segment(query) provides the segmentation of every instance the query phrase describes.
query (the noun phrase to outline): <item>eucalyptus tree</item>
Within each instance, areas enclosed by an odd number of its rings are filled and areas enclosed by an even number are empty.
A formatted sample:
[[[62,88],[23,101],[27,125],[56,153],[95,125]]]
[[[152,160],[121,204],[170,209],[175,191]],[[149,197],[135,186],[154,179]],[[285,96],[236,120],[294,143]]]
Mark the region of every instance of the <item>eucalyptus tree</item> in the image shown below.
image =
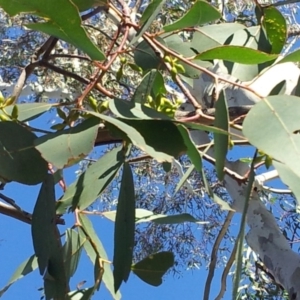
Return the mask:
[[[298,84],[300,71],[296,65],[300,56],[300,51],[290,52],[289,45],[297,33],[293,26],[295,0],[265,5],[240,1],[182,2],[158,0],[133,2],[96,0],[52,1],[40,0],[7,2],[0,0],[2,35],[0,129],[0,173],[3,191],[0,204],[0,212],[30,225],[35,254],[21,265],[6,287],[0,291],[0,296],[20,277],[36,269],[43,275],[45,299],[90,299],[103,283],[115,299],[121,299],[120,285],[127,281],[131,271],[147,283],[156,286],[162,284],[162,276],[169,270],[179,270],[181,265],[196,268],[209,261],[208,274],[202,299],[210,299],[210,289],[216,265],[224,267],[218,299],[222,298],[226,289],[226,279],[230,270],[234,271],[233,298],[282,298],[300,299],[299,272],[299,255],[291,246],[298,237],[297,221],[299,166]],[[42,184],[33,212],[24,212],[19,202],[6,196],[4,188],[12,182],[28,185]],[[95,280],[93,286],[72,291],[69,280],[76,271],[83,249],[95,267]],[[91,215],[99,215],[115,222],[113,257],[108,257],[90,219]],[[78,176],[71,185],[66,186],[62,170],[78,163]],[[54,124],[34,128],[32,121],[55,110]],[[73,213],[76,221],[63,233],[59,230],[66,213]],[[235,212],[241,215],[238,233],[229,229]],[[286,189],[275,189],[264,183],[278,177]],[[253,157],[244,157],[244,145],[252,145]],[[280,206],[285,216],[270,213],[274,205]],[[61,195],[55,195],[54,185],[61,186]],[[200,238],[193,233],[198,227],[203,230]],[[90,152],[106,144],[94,156]],[[283,232],[280,228],[284,223],[289,224]],[[244,242],[246,222],[249,228]],[[229,159],[234,150],[235,160]]]

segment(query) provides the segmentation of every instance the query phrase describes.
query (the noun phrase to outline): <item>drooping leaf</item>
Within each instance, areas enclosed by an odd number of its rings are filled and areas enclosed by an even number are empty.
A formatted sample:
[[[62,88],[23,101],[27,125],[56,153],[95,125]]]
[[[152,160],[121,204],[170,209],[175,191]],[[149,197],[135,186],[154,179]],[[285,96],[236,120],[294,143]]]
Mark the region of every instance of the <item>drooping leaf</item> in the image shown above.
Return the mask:
[[[118,119],[112,117],[89,111],[89,113],[106,121],[109,128],[118,136],[124,139],[130,140],[136,146],[147,153],[159,162],[163,162],[166,161],[171,162],[173,158],[186,151],[186,147],[182,137],[176,126],[173,122],[165,120],[140,120]]]
[[[73,276],[77,269],[82,249],[84,242],[80,235],[75,230],[71,229],[67,229],[66,232],[66,241],[63,247],[64,262],[66,277],[69,279]]]
[[[144,32],[148,30],[148,29],[159,13],[166,0],[152,0],[147,6],[142,15],[139,23],[141,26],[140,28],[137,32],[134,38],[131,40],[130,45],[132,45],[136,43],[143,34]]]
[[[226,157],[228,149],[229,140],[229,136],[222,134],[214,133],[214,143],[215,145],[214,150],[216,162],[216,169],[217,175],[219,180],[222,181],[224,177],[224,170]],[[229,128],[229,120],[227,104],[226,96],[224,91],[221,91],[218,99],[215,104],[216,111],[215,118],[214,126],[228,132]]]
[[[54,36],[71,44],[88,54],[92,60],[98,60],[100,61],[105,59],[105,55],[94,45],[88,37],[84,29],[81,25],[81,19],[76,6],[69,1],[52,0],[50,6],[47,0],[33,0],[29,1],[17,0],[12,1],[0,0],[0,6],[11,16],[21,13],[26,13],[35,14],[45,19],[45,23],[36,23],[26,24],[26,27]]]
[[[56,298],[59,299],[64,299],[66,290],[67,282],[65,274],[62,270],[64,269],[63,257],[56,232],[56,223],[55,203],[54,180],[52,175],[47,175],[47,176],[41,187],[34,209],[32,217],[32,228],[31,228],[34,250],[37,257],[40,274],[44,276],[44,287],[46,299]]]
[[[108,257],[98,235],[95,231],[91,222],[87,216],[83,214],[79,214],[79,219],[81,224],[83,228],[79,227],[79,233],[81,237],[86,239],[84,244],[84,248],[88,256],[93,264],[94,264],[97,257],[98,256],[104,260],[108,261]],[[104,271],[102,279],[106,287],[114,299],[117,300],[121,299],[121,295],[119,291],[115,294],[114,289],[113,274],[109,263],[104,262],[103,265]],[[92,247],[91,242],[96,248]],[[90,240],[87,240],[87,234]],[[92,289],[95,290],[95,287]],[[95,284],[96,287],[96,281]]]
[[[265,153],[283,164],[298,176],[300,175],[300,137],[299,132],[300,128],[299,121],[298,112],[300,108],[300,102],[298,97],[286,95],[280,95],[278,96],[269,96],[254,106],[247,115],[243,124],[243,134],[249,139],[250,143]]]
[[[8,283],[4,288],[0,290],[0,297],[7,291],[10,286],[18,280],[22,278],[33,271],[38,268],[37,257],[34,255],[33,255],[27,259],[21,264],[19,266],[10,279]]]
[[[149,45],[147,41],[144,40],[138,44],[135,48],[134,55],[134,59],[135,63],[145,71],[148,70],[155,69],[159,69],[162,67],[161,62],[160,54],[155,52],[151,46]],[[163,45],[165,45],[165,43],[163,39],[159,37],[155,39]]]
[[[15,122],[1,122],[0,125],[0,179],[7,181],[16,181],[24,184],[33,185],[37,184],[43,181],[47,174],[48,167],[47,162],[43,159],[38,151],[34,147],[34,141],[36,137],[34,134]]]
[[[59,131],[55,133],[47,134],[38,138],[34,141],[35,147],[41,154],[46,160],[55,166],[59,169],[72,165],[82,159],[87,155],[88,155],[93,148],[96,137],[98,132],[99,118],[89,118],[78,125],[74,127]]]
[[[267,6],[269,7],[263,8],[263,25],[266,31],[267,37],[272,47],[272,53],[276,54],[280,54],[285,44],[287,36],[287,26],[286,21],[284,17],[280,12],[279,10],[272,6]]]
[[[235,62],[243,64],[258,64],[274,60],[279,56],[276,54],[269,54],[256,50],[249,48],[238,46],[225,45],[210,49],[197,55],[195,59],[207,60],[220,59],[228,61]]]
[[[170,117],[165,114],[164,114],[146,106],[139,103],[135,103],[118,99],[113,99],[109,101],[109,107],[113,114],[121,118],[130,119],[144,119],[142,120],[149,119],[147,120],[155,119],[159,119],[170,120]]]
[[[114,278],[114,285],[115,291],[118,291],[121,285],[122,281],[126,282],[129,276],[132,262],[134,242],[135,220],[135,194],[133,177],[130,165],[128,163],[124,163],[121,185],[118,199],[114,237],[114,253],[113,262],[114,268],[113,272]]]
[[[196,1],[192,7],[182,18],[175,22],[169,25],[164,26],[163,30],[166,32],[174,31],[177,30],[181,30],[185,28],[197,26],[211,22],[221,18],[221,15],[219,11],[211,5],[206,2],[202,1]]]
[[[71,206],[74,211],[77,207],[82,210],[86,208],[93,203],[96,199],[113,179],[118,171],[123,162],[124,158],[121,146],[120,146],[107,153],[101,157],[98,161],[94,163],[71,184],[67,189],[63,197],[57,203],[57,213],[61,214],[65,213],[66,209]]]
[[[53,106],[52,104],[46,103],[21,103],[23,104],[18,104],[16,105],[18,109],[18,120],[23,122],[27,122],[39,117],[41,115],[50,110]],[[10,115],[11,115],[14,106],[9,106],[5,107],[5,112]]]
[[[149,256],[135,264],[131,268],[134,273],[142,280],[151,285],[155,286],[159,286],[162,282],[162,277],[167,271],[170,268],[174,265],[174,254],[171,252],[160,252]]]
[[[188,169],[180,179],[179,183],[176,186],[176,188],[173,195],[174,197],[176,193],[184,186],[185,186],[185,184],[192,172],[194,171],[195,167],[194,165],[191,165]],[[190,192],[190,189],[188,189],[188,192]]]

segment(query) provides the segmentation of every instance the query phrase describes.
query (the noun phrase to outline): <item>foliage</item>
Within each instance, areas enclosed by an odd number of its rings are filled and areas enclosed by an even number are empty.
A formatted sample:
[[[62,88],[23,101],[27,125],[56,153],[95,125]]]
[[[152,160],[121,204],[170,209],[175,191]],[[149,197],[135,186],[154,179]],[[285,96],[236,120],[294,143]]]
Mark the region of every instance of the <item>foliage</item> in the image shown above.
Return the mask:
[[[209,254],[226,215],[230,217],[230,199],[221,182],[226,174],[237,176],[234,170],[225,168],[229,150],[240,149],[229,126],[237,128],[238,134],[246,137],[243,142],[260,150],[261,155],[256,158],[261,165],[276,167],[282,181],[291,189],[296,198],[276,199],[283,207],[288,202],[296,214],[296,199],[300,200],[299,179],[299,130],[298,117],[299,95],[271,95],[266,98],[231,76],[249,82],[271,66],[299,61],[300,51],[295,51],[281,59],[280,55],[287,42],[288,25],[281,11],[274,6],[256,6],[249,15],[236,14],[237,22],[225,22],[225,17],[235,16],[234,4],[229,2],[223,15],[217,5],[198,0],[190,3],[158,0],[139,3],[130,8],[124,1],[48,1],[0,1],[3,19],[2,36],[7,35],[11,48],[2,47],[1,70],[3,95],[0,100],[0,177],[3,187],[13,181],[27,185],[42,184],[32,215],[25,212],[13,202],[9,202],[15,214],[8,213],[0,204],[0,212],[31,224],[34,255],[21,265],[7,285],[0,292],[0,296],[18,279],[38,268],[44,280],[45,299],[91,299],[103,282],[114,299],[121,299],[120,286],[127,281],[131,271],[148,284],[156,286],[162,284],[162,277],[170,268],[176,271],[179,264],[193,268],[213,259],[223,262]],[[255,272],[253,264],[258,258],[246,247],[237,259],[236,273],[241,274],[240,293],[234,297],[277,297],[279,293],[275,282],[263,275],[256,288],[250,288]],[[89,215],[100,215],[115,222],[113,258],[108,257]],[[76,271],[84,250],[94,266],[94,286],[70,291],[70,280]],[[222,89],[224,83],[235,89],[259,98],[259,102],[249,108],[242,104],[236,105],[247,110],[247,116],[243,113],[233,116],[226,94]],[[222,245],[218,250],[219,256],[228,255],[235,239],[229,230],[225,230]],[[62,170],[79,163],[79,174],[73,183],[66,187]],[[76,222],[67,226],[64,243],[59,228],[68,212],[74,214]],[[55,124],[38,123],[40,128],[31,125],[50,112],[55,114]],[[213,84],[199,87],[204,96],[197,94],[196,80],[209,77]],[[209,143],[198,144],[193,134],[209,132]],[[222,62],[229,74],[214,72],[217,60]],[[203,228],[201,241],[197,240],[193,232],[195,228]],[[193,109],[182,114],[183,101],[188,101]],[[61,186],[62,196],[56,197],[54,189],[56,185]],[[88,157],[93,150],[99,153],[95,162]],[[91,210],[99,198],[101,207],[99,211]],[[285,83],[271,89],[279,94]],[[113,144],[99,151],[94,147]],[[215,169],[207,165],[206,161],[213,163]],[[215,147],[213,159],[210,152]],[[249,182],[247,176],[241,181]],[[243,237],[238,239],[243,246]],[[206,105],[209,98],[211,106]]]

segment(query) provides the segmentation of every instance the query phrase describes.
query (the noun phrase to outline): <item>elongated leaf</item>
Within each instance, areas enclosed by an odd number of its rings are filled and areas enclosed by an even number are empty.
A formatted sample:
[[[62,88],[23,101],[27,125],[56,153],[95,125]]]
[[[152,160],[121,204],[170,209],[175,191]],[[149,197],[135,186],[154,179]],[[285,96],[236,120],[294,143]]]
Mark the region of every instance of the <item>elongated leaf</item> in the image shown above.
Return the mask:
[[[154,158],[159,162],[162,162],[166,161],[171,162],[173,158],[186,151],[186,147],[183,141],[183,139],[175,124],[169,121],[163,120],[134,120],[118,119],[97,113],[89,111],[89,113],[106,121],[109,128],[113,129],[115,134],[124,139],[129,138],[133,144]]]
[[[35,140],[34,144],[36,148],[46,160],[55,166],[59,169],[72,165],[82,159],[87,155],[88,155],[93,148],[94,144],[98,131],[99,119],[95,118],[88,118],[77,126],[51,134],[47,134]]]
[[[123,162],[124,159],[121,147],[117,147],[111,151],[101,157],[97,162],[92,164],[88,169],[77,178],[75,182],[70,185],[67,189],[63,197],[57,203],[57,213],[61,214],[65,213],[66,209],[71,206],[74,211],[77,207],[82,210],[86,208],[93,203],[96,199],[113,179],[118,171]]]
[[[280,12],[279,10],[272,6],[269,6],[263,9],[263,25],[266,31],[267,37],[272,47],[272,53],[276,54],[280,54],[285,44],[287,36],[287,25],[284,17]]]
[[[79,233],[81,237],[86,239],[84,244],[84,248],[88,256],[93,264],[94,264],[97,257],[98,256],[104,260],[108,261],[108,257],[104,248],[98,236],[95,231],[91,222],[87,216],[83,214],[79,214],[79,218],[80,222],[83,227],[84,231],[79,226]],[[114,289],[113,274],[109,263],[103,263],[104,272],[102,280],[108,290],[114,299],[117,300],[121,299],[121,295],[119,291],[115,294]],[[91,242],[97,248],[95,253],[95,248],[91,246]],[[87,239],[86,234],[87,234],[90,240]],[[95,290],[95,286],[93,289]],[[95,284],[96,287],[96,281]]]
[[[71,1],[51,0],[51,4],[50,6],[47,0],[33,0],[29,1],[17,0],[12,1],[0,0],[0,6],[11,16],[21,13],[29,13],[38,15],[46,21],[43,23],[26,24],[27,27],[54,36],[67,42],[82,50],[89,55],[92,60],[105,60],[105,55],[91,42],[81,24],[81,19],[76,6],[71,3]]]
[[[139,23],[142,25],[138,31],[137,32],[135,36],[130,43],[130,45],[132,45],[136,43],[143,34],[144,32],[148,30],[148,29],[159,13],[166,0],[152,0],[146,8],[142,15]]]
[[[149,256],[137,263],[132,266],[132,271],[141,279],[147,283],[154,286],[159,286],[162,282],[162,277],[167,271],[170,268],[174,265],[174,256],[172,252],[160,252]]]
[[[34,255],[33,255],[30,257],[21,264],[14,273],[8,283],[4,288],[0,290],[0,297],[7,291],[10,286],[18,280],[22,278],[33,271],[38,268],[37,257]]]
[[[200,224],[204,224],[208,222],[195,219],[191,214],[185,213],[174,215],[155,214],[152,212],[148,210],[142,209],[136,209],[135,212],[135,221],[138,225],[138,223],[149,222],[153,222],[157,224],[178,224],[186,222],[191,222]],[[115,222],[116,218],[116,211],[110,211],[108,212],[104,212],[102,215],[114,222]]]
[[[249,48],[238,46],[233,46],[227,45],[229,46],[222,46],[210,49],[197,55],[194,59],[209,60],[218,59],[245,64],[258,64],[274,60],[279,56],[276,54],[269,54],[256,50]]]
[[[295,50],[297,51],[292,52],[287,55],[282,59],[277,63],[293,62],[299,62],[300,60],[300,50]]]
[[[62,253],[56,234],[56,226],[55,222],[56,218],[55,207],[55,203],[54,180],[52,175],[47,175],[46,179],[43,183],[33,212],[32,221],[32,229],[31,227],[34,250],[37,257],[40,273],[42,275],[44,275],[44,286],[46,299],[56,298],[64,300],[67,283],[65,275],[62,271],[64,268]]]
[[[39,117],[39,116],[43,114],[51,109],[53,105],[52,104],[44,103],[21,103],[23,104],[18,104],[16,105],[18,109],[18,120],[23,122],[27,122]],[[11,115],[14,106],[7,106],[9,107],[5,107],[5,112],[10,115]]]
[[[82,249],[84,242],[80,235],[75,230],[71,229],[67,229],[66,234],[66,241],[63,248],[64,262],[65,268],[64,268],[66,275],[68,279],[73,276],[76,271],[81,254]]]
[[[202,1],[196,1],[192,8],[180,19],[177,21],[169,25],[167,25],[163,28],[165,32],[168,32],[177,30],[181,30],[185,28],[197,26],[211,22],[221,18],[221,15],[219,11],[212,6],[206,2]]]
[[[195,167],[200,173],[202,169],[202,159],[200,154],[196,146],[192,140],[187,128],[182,125],[178,125],[178,128],[184,140],[184,142],[187,148],[187,153],[191,161]]]
[[[153,109],[143,105],[139,103],[135,103],[118,99],[114,99],[109,101],[109,107],[113,114],[121,118],[130,119],[140,119],[147,120],[156,119],[171,120],[171,118],[165,114],[164,114]]]
[[[296,176],[300,176],[300,137],[299,133],[300,128],[299,123],[299,117],[298,113],[300,109],[300,104],[299,97],[284,95],[277,96],[272,96],[268,97],[254,106],[250,111],[243,124],[243,132],[252,144],[276,160],[286,165]]]
[[[1,122],[0,125],[0,180],[5,181],[16,181],[24,184],[33,185],[37,184],[43,181],[47,174],[48,167],[47,162],[43,159],[38,151],[34,148],[33,144],[36,137],[34,134],[15,122]]]
[[[214,141],[215,145],[214,150],[216,162],[216,169],[217,175],[219,180],[222,181],[224,177],[224,170],[226,157],[228,149],[229,140],[229,136],[222,134],[214,133]],[[215,104],[216,112],[214,125],[219,128],[223,129],[225,131],[229,131],[229,120],[227,104],[226,96],[224,91],[221,91],[218,99]]]
[[[118,199],[114,237],[114,253],[113,262],[114,268],[113,272],[114,278],[114,285],[115,291],[118,291],[121,285],[122,281],[126,282],[129,276],[132,262],[134,242],[135,218],[135,197],[134,184],[132,172],[129,163],[124,163],[121,185]]]

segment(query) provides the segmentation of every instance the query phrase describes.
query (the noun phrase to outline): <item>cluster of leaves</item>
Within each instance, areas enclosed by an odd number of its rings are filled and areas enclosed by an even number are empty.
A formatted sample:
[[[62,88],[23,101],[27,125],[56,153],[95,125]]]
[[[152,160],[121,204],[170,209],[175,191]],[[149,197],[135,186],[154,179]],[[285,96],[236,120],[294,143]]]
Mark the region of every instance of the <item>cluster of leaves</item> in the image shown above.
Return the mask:
[[[33,244],[35,254],[22,264],[9,283],[0,293],[1,296],[16,279],[38,268],[44,279],[44,290],[46,299],[90,299],[103,282],[116,300],[120,298],[119,288],[132,271],[144,281],[155,286],[161,284],[164,273],[174,265],[174,254],[161,246],[152,248],[148,256],[133,264],[136,224],[150,222],[156,226],[189,222],[199,224],[200,220],[189,213],[170,209],[147,210],[139,203],[135,193],[136,181],[132,165],[138,158],[132,156],[134,147],[143,152],[141,160],[152,159],[161,164],[166,172],[170,172],[172,161],[185,153],[191,165],[176,187],[174,194],[180,190],[191,173],[195,171],[202,177],[204,191],[220,205],[227,206],[212,189],[203,165],[205,153],[198,149],[191,137],[189,130],[198,130],[212,133],[215,150],[215,165],[217,177],[220,181],[224,178],[224,165],[230,142],[229,119],[226,97],[221,93],[215,105],[215,116],[211,123],[182,122],[174,119],[180,100],[174,99],[169,95],[166,87],[169,82],[179,86],[191,102],[199,109],[199,103],[185,90],[185,84],[198,77],[216,59],[223,60],[230,73],[241,80],[251,80],[264,68],[274,63],[286,43],[287,25],[281,13],[273,6],[257,7],[257,26],[247,27],[239,23],[217,23],[221,17],[220,11],[205,1],[195,1],[185,13],[173,14],[160,30],[148,31],[163,10],[166,0],[152,1],[142,13],[139,19],[132,19],[129,8],[122,2],[116,5],[110,1],[100,0],[52,1],[51,5],[45,0],[8,2],[0,0],[0,6],[11,16],[29,13],[33,14],[33,23],[26,23],[26,28],[43,33],[37,43],[44,42],[37,50],[32,49],[31,58],[21,74],[10,98],[5,99],[1,105],[0,140],[0,177],[3,185],[13,181],[28,185],[43,183],[31,218]],[[243,123],[243,132],[252,144],[266,153],[265,159],[273,158],[273,164],[279,172],[282,179],[300,200],[300,192],[297,184],[300,174],[298,129],[295,124],[299,103],[297,96],[275,96],[266,97],[251,110]],[[72,79],[72,83],[79,81],[83,86],[83,90],[71,99],[41,103],[17,103],[26,79],[38,68],[46,68]],[[105,193],[116,176],[121,176],[116,210],[101,213],[115,222],[113,272],[107,263],[109,259],[88,215],[90,206]],[[122,140],[120,145],[103,155],[86,169],[70,186],[66,187],[60,171],[81,161],[91,152],[97,143],[109,143]],[[94,265],[95,282],[90,288],[69,291],[69,281],[76,271],[83,248]],[[114,16],[119,25],[111,37],[101,32],[101,41],[105,35],[106,42],[100,45],[94,35],[98,28],[85,26],[83,21],[91,17],[90,26],[99,23],[101,13]],[[47,130],[42,128],[43,136],[37,136],[34,132],[38,130],[27,124],[54,108],[62,122]],[[65,232],[66,240],[62,246],[57,226],[68,211],[75,214],[77,222]],[[49,60],[61,59],[65,55],[73,64],[70,70],[50,64]],[[277,63],[299,61],[300,51],[295,51]],[[58,44],[75,49],[73,55],[54,52]],[[61,198],[57,199],[54,192],[54,184],[60,184],[64,192]],[[76,60],[83,60],[85,64],[75,64]],[[275,131],[278,137],[274,140],[271,136]],[[80,69],[80,76],[74,71]],[[113,83],[117,84],[118,94]]]

